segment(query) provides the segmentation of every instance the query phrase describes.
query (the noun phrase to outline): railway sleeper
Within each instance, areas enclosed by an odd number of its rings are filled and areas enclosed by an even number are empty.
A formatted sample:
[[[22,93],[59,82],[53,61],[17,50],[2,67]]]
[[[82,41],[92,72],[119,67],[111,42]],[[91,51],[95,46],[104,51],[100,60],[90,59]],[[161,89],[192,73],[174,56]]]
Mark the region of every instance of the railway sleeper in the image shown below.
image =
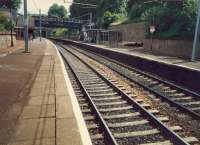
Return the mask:
[[[176,101],[186,100],[187,101],[193,99],[192,97],[182,97],[178,98],[171,98],[171,100]]]
[[[136,137],[145,136],[158,134],[161,132],[157,129],[149,129],[151,130],[139,131],[130,132],[126,133],[128,132],[124,133],[114,133],[114,137],[117,138],[123,138]],[[170,129],[174,131],[179,131],[183,129],[179,126],[173,126],[168,128],[170,128]]]
[[[109,86],[105,86],[105,84],[102,88],[101,86],[99,87],[87,87],[86,90],[90,90],[99,89],[109,89],[111,87]]]
[[[114,90],[111,88],[107,89],[102,89],[94,90],[96,89],[92,90],[88,90],[88,93],[95,93],[93,94],[100,93],[107,93],[105,92],[110,93]]]
[[[119,93],[113,92],[109,93],[95,94],[91,95],[91,97],[104,97],[115,96]]]
[[[114,97],[104,98],[93,98],[93,101],[100,101],[113,100],[113,101],[116,100],[122,99],[122,97],[118,96]]]
[[[111,128],[125,127],[129,126],[144,125],[149,123],[149,121],[145,119],[144,120],[136,121],[127,122],[113,123],[108,123],[108,126]],[[160,117],[157,119],[163,122],[165,122],[169,121],[169,118],[165,117]]]
[[[170,140],[166,140],[168,141],[157,142],[151,143],[139,144],[142,145],[173,145],[172,141],[171,143]],[[187,137],[183,138],[183,139],[190,144],[194,144],[199,142],[197,138],[193,137]]]
[[[181,104],[186,106],[189,105],[199,105],[200,107],[200,101],[197,101],[193,100],[193,101],[183,103]]]

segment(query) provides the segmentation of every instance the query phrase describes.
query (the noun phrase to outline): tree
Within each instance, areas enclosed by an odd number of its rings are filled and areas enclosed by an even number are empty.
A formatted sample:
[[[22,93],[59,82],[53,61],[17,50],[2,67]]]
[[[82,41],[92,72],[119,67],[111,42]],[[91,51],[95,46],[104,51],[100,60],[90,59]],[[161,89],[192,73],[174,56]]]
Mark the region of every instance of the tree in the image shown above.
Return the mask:
[[[72,4],[70,7],[70,15],[71,13],[70,17],[73,18],[77,18],[77,17],[82,20],[89,20],[90,18],[89,12],[90,13],[92,13],[93,17],[93,21],[96,21],[97,19],[97,11],[99,11],[95,8],[89,8],[91,7],[76,4]],[[98,6],[99,4],[99,0],[74,0],[74,2],[78,3],[93,4]]]
[[[116,14],[108,11],[106,11],[103,16],[102,19],[103,28],[108,28],[110,25],[112,23],[118,19],[119,17],[120,16]]]
[[[64,28],[57,28],[53,30],[53,35],[57,37],[62,37],[67,35],[68,31],[68,29]]]
[[[145,0],[129,0],[128,7],[131,8],[128,12],[130,14],[128,14],[131,20],[144,21],[145,23],[145,27],[147,36],[149,36],[149,26],[151,25],[155,25],[156,29],[156,34],[155,32],[156,37],[161,38],[188,38],[192,38],[194,33],[195,27],[195,21],[197,9],[197,2],[193,0],[185,0],[177,2],[175,1],[161,2],[163,1],[156,1],[148,3],[144,3]]]
[[[67,18],[67,11],[64,6],[60,5],[62,6],[56,5],[58,4],[54,4],[49,8],[48,13],[48,15],[51,16],[55,17],[62,18],[62,19]]]
[[[20,8],[21,0],[1,0],[0,3],[0,7],[5,7],[11,9],[9,8],[13,9],[17,9],[16,10]]]
[[[2,8],[3,7],[8,8],[10,11],[11,16],[11,20],[10,21],[5,23],[5,28],[9,28],[11,32],[11,46],[14,46],[13,41],[13,33],[12,35],[13,31],[13,27],[14,27],[12,16],[12,10],[15,9],[15,10],[19,9],[21,2],[21,0],[4,0],[0,2]]]
[[[97,5],[97,8],[95,9],[88,8],[86,9],[81,5],[72,4],[72,5],[70,8],[71,17],[78,17],[88,13],[92,13],[94,17],[93,16],[93,21],[97,21],[98,26],[101,27],[107,28],[113,21],[115,18],[121,18],[119,17],[127,14],[127,9],[126,11],[127,5],[127,0],[74,0],[74,2],[83,3],[93,4]],[[88,15],[84,17],[81,17],[81,19],[85,19],[87,20],[89,19],[89,15]],[[111,16],[111,18],[108,18],[108,16]]]
[[[3,31],[1,32],[9,30],[11,26],[11,24],[9,20],[8,21],[7,17],[0,13],[0,32]]]

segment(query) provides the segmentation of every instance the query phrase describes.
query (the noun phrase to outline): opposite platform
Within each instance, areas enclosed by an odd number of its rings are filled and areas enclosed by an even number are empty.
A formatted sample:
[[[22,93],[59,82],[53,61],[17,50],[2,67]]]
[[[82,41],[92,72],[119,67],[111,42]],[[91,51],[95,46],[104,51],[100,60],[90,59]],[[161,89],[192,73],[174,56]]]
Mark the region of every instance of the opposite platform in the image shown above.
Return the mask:
[[[55,45],[44,38],[41,43],[38,39],[30,42],[31,54],[27,54],[23,53],[23,49],[20,49],[10,55],[0,58],[0,77],[2,78],[0,81],[0,111],[1,115],[0,120],[0,144],[3,145],[90,145],[91,143],[90,138],[77,101],[60,55],[57,50]]]
[[[70,44],[81,48],[95,52],[110,58],[126,64],[132,67],[142,70],[142,71],[151,73],[176,83],[181,86],[185,87],[194,91],[199,92],[200,88],[199,81],[200,83],[200,62],[191,62],[172,57],[162,56],[158,56],[150,54],[147,54],[135,51],[129,49],[115,48],[110,48],[105,46],[92,44],[84,43],[81,42],[64,39],[55,39],[53,40],[57,40],[65,42],[66,44]]]

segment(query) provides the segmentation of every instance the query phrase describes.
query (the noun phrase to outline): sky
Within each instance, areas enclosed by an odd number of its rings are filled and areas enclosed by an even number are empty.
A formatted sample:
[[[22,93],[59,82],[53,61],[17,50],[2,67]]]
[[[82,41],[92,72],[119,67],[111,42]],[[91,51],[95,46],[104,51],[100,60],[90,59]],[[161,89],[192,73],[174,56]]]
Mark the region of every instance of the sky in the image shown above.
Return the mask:
[[[64,3],[64,0],[27,0],[28,6],[28,12],[32,14],[38,14],[39,12],[39,7],[41,10],[42,14],[47,14],[49,8],[52,4],[57,3],[57,4],[65,6],[68,10],[70,8],[68,7],[72,4],[68,3]],[[21,5],[21,7],[19,11],[19,13],[23,14],[23,3]],[[72,0],[65,0],[68,2],[72,2]],[[23,0],[21,0],[22,2],[23,2]]]

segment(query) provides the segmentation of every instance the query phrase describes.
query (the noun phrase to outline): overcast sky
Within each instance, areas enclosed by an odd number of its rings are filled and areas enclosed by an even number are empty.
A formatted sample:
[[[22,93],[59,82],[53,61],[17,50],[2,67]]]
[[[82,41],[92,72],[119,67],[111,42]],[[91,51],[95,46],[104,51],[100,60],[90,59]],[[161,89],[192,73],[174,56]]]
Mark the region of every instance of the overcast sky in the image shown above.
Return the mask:
[[[70,3],[64,3],[64,0],[27,0],[28,4],[28,12],[32,14],[37,14],[38,12],[38,10],[40,7],[43,14],[47,14],[49,8],[52,4],[56,3],[60,5],[63,5],[68,9],[70,5]],[[21,13],[23,13],[23,3],[22,3],[21,7],[19,11]],[[72,2],[74,0],[65,0],[68,2]],[[23,2],[23,0],[21,1]]]

